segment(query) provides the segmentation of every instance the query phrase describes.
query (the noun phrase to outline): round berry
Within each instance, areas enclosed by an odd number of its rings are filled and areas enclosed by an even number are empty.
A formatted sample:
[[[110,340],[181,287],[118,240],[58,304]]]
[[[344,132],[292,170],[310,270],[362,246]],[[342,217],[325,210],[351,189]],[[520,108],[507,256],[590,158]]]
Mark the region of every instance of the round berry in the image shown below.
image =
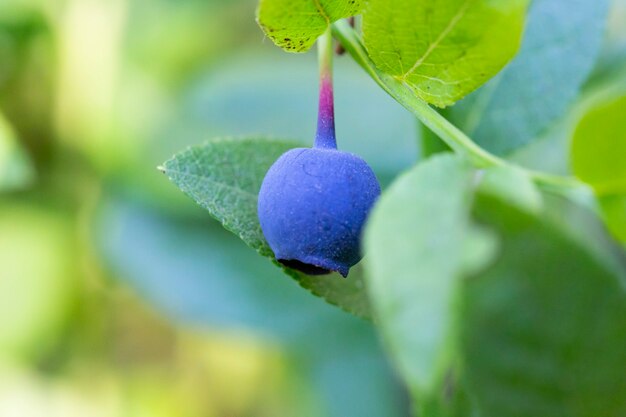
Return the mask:
[[[347,277],[349,269],[360,260],[360,237],[367,215],[380,193],[380,186],[374,174],[365,161],[355,155],[330,148],[294,148],[281,156],[273,165],[265,176],[259,195],[258,214],[262,230],[277,260],[287,266],[312,275],[323,274],[335,271]]]

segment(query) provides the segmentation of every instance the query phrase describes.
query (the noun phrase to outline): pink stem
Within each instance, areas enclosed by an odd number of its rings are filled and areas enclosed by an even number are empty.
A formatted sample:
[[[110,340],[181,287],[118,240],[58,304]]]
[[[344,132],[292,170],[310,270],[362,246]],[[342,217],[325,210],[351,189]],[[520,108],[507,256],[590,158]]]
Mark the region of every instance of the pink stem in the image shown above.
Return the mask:
[[[315,140],[315,148],[337,149],[335,132],[334,111],[334,101],[332,71],[332,59],[333,55],[331,31],[327,31],[324,35],[321,36],[318,42],[320,71],[320,85],[317,132]]]

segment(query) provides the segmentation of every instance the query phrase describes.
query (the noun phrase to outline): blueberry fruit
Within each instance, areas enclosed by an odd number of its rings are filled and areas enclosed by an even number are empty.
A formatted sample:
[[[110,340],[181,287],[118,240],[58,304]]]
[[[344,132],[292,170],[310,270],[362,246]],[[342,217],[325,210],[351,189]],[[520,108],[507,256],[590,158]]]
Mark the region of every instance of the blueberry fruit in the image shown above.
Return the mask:
[[[278,261],[289,267],[314,275],[337,271],[345,277],[351,267],[360,260],[360,237],[367,215],[380,193],[380,186],[374,174],[365,161],[355,155],[328,147],[292,149],[281,156],[268,171],[261,187],[258,204],[258,214],[262,230]]]
[[[360,260],[360,237],[367,215],[380,193],[380,186],[374,174],[365,161],[355,155],[337,150],[335,133],[332,73],[332,59],[333,51],[332,38],[329,30],[319,39],[320,65],[320,87],[317,132],[314,148],[299,148],[290,150],[281,156],[268,171],[263,181],[258,198],[258,216],[263,233],[277,260],[287,266],[311,275],[319,275],[336,271],[346,277],[350,268]]]

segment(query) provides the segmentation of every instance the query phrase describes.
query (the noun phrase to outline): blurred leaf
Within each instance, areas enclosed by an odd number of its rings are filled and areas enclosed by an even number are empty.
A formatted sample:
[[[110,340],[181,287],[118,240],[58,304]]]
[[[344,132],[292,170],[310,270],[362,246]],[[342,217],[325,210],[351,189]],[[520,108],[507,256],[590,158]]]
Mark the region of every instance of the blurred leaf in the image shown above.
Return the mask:
[[[71,305],[74,286],[72,271],[72,251],[71,228],[65,219],[57,214],[24,204],[9,203],[5,201],[0,206],[0,318],[0,361],[30,359],[34,356],[43,354],[58,334],[58,330]]]
[[[146,77],[158,81],[157,87],[161,89],[172,87],[177,88],[184,84],[209,62],[219,58],[220,49],[231,47],[232,37],[240,37],[248,31],[258,33],[250,20],[242,17],[239,22],[226,15],[222,9],[233,8],[244,2],[240,0],[225,2],[217,0],[171,2],[160,0],[135,0],[128,3],[128,21],[141,23],[133,24],[131,30],[126,31],[124,52],[131,63],[142,70],[137,76]],[[250,1],[245,2],[251,12]]]
[[[501,238],[501,253],[487,270],[466,280],[461,315],[465,319],[462,326],[465,373],[483,416],[569,417],[616,416],[626,414],[626,380],[622,377],[626,365],[626,357],[618,347],[626,344],[626,295],[614,271],[601,262],[564,228],[579,228],[579,224],[569,222],[556,226],[550,218],[523,212],[496,198],[482,195],[474,206],[477,221],[493,228]],[[621,273],[626,272],[622,262]]]
[[[376,334],[369,338],[364,338],[354,334],[344,334],[345,341],[343,349],[334,351],[321,357],[311,364],[310,375],[318,389],[323,392],[325,403],[325,409],[321,416],[326,417],[332,416],[341,417],[408,417],[408,403],[404,389],[400,387],[400,382],[390,368],[384,354],[378,349],[378,339]],[[337,331],[330,330],[327,335],[331,337],[340,337]],[[377,346],[376,350],[372,349],[371,344]]]
[[[187,145],[194,145],[204,138],[228,136],[245,137],[257,137],[264,133],[277,137],[296,138],[303,146],[311,146],[315,133],[318,87],[316,66],[312,56],[292,57],[269,46],[265,54],[245,53],[224,60],[215,68],[203,72],[193,81],[179,103],[163,105],[163,97],[157,94],[147,94],[141,79],[131,83],[124,90],[124,96],[129,101],[123,103],[119,114],[130,115],[135,119],[132,137],[141,140],[123,172],[119,167],[112,171],[120,181],[151,200],[153,204],[178,212],[184,211],[191,215],[205,215],[172,184],[163,182],[163,178],[153,168]],[[337,130],[339,148],[358,154],[366,160],[384,185],[400,172],[412,165],[417,158],[414,118],[383,91],[379,89],[353,61],[345,57],[335,62]],[[116,164],[120,162],[119,147],[112,141],[107,141]],[[389,148],[390,139],[395,144]]]
[[[472,169],[458,157],[449,154],[432,158],[401,177],[381,198],[371,216],[365,235],[367,278],[376,318],[387,345],[415,396],[420,400],[434,395],[439,390],[454,354],[451,337],[455,319],[452,309],[463,259],[464,241],[466,237],[470,210]]]
[[[24,188],[32,184],[35,179],[35,175],[34,168],[26,154],[19,146],[13,132],[6,119],[0,113],[0,192]]]
[[[626,260],[626,254],[613,237],[609,235],[598,211],[598,201],[591,190],[586,190],[582,195],[570,194],[563,196],[547,193],[543,193],[544,209],[541,213],[544,220],[560,230],[560,232],[578,244],[607,269],[611,271],[626,287],[626,271],[624,267]]]
[[[146,111],[139,106],[121,115],[120,94],[124,87],[120,82],[125,80],[123,54],[125,30],[128,20],[129,1],[121,0],[96,1],[70,0],[59,15],[60,22],[55,35],[58,68],[55,107],[55,124],[60,138],[68,144],[90,158],[97,167],[102,168],[112,165],[117,169],[127,158],[127,154],[133,150],[135,143],[131,135],[122,129],[128,128],[125,118],[129,118],[129,113],[139,118]],[[145,101],[152,98],[141,97]],[[151,108],[151,103],[144,106]]]
[[[275,44],[288,52],[306,52],[332,23],[338,20],[359,14],[362,8],[363,0],[307,0],[303,1],[279,0],[260,0],[257,15],[258,22],[265,33]]]
[[[270,166],[286,151],[297,146],[294,142],[257,139],[217,139],[200,146],[190,148],[180,153],[165,163],[163,167],[164,172],[179,188],[207,210],[230,231],[237,235],[249,246],[275,262],[273,253],[264,238],[257,216],[257,196],[263,179]],[[359,316],[368,316],[367,300],[361,276],[357,273],[350,275],[347,280],[342,279],[336,274],[320,278],[310,278],[281,266],[285,272],[314,294],[323,298],[330,303]]]
[[[242,333],[253,332],[280,344],[293,360],[293,370],[303,375],[299,394],[321,402],[320,411],[310,415],[314,417],[376,417],[382,415],[393,417],[403,416],[401,393],[380,349],[371,324],[346,314],[301,290],[293,281],[288,279],[266,259],[257,255],[240,240],[215,222],[202,223],[184,216],[174,217],[155,211],[152,204],[147,205],[113,194],[100,209],[97,224],[98,245],[108,266],[145,300],[164,315],[178,324],[196,329],[217,328]],[[190,365],[195,375],[197,364],[194,359]],[[353,403],[356,396],[362,397],[357,406]]]
[[[483,193],[497,196],[504,201],[511,205],[532,213],[538,213],[542,207],[542,197],[540,192],[526,171],[517,167],[510,165],[505,165],[491,168],[484,171],[479,186],[479,191]]]
[[[267,56],[243,55],[226,63],[217,70],[208,74],[193,86],[182,115],[192,116],[193,122],[184,121],[187,128],[192,122],[199,126],[186,135],[191,136],[190,143],[197,142],[198,132],[206,132],[212,136],[236,135],[241,136],[257,136],[262,133],[278,137],[294,138],[308,146],[312,145],[315,134],[318,100],[317,67],[312,57],[305,56],[294,58],[281,53],[268,51]],[[415,119],[369,79],[359,66],[347,57],[342,57],[334,63],[337,138],[340,149],[356,153],[365,159],[380,179],[389,180],[415,163],[417,152],[415,137]],[[178,150],[180,145],[170,140],[172,132],[163,136],[163,147],[169,150],[161,159]],[[176,119],[180,124],[181,116]]]
[[[624,116],[626,112],[626,96],[597,107],[586,114],[580,122],[574,134],[570,158],[573,172],[577,177],[593,186],[597,193],[601,195],[605,194],[626,193],[626,120]]]
[[[626,244],[626,194],[614,195],[603,196],[599,198],[600,207],[601,207],[604,219],[608,227],[615,237]]]
[[[498,154],[505,154],[523,146],[536,139],[567,112],[593,68],[600,51],[605,31],[609,0],[592,1],[584,0],[534,0],[528,14],[528,23],[520,52],[501,74],[484,87],[451,109],[451,117],[459,126],[483,147]]]
[[[371,0],[364,13],[363,22],[364,42],[373,61],[380,69],[405,83],[420,98],[439,107],[444,107],[452,104],[480,86],[499,71],[516,54],[520,43],[528,0],[501,0],[496,3],[486,0],[445,0],[434,2],[427,2],[419,0],[397,0],[391,6],[387,0]]]
[[[581,120],[576,128],[571,145],[570,158],[572,169],[575,175],[592,186],[598,196],[599,205],[607,226],[618,240],[626,242],[626,156],[626,120],[624,116],[626,109],[626,95],[602,104],[590,110]]]

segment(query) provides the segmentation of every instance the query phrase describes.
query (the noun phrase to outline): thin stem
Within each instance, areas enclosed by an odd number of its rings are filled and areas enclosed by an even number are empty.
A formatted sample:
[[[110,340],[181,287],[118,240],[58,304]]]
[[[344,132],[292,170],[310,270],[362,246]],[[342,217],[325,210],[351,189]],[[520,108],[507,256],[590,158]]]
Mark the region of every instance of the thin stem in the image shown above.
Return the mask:
[[[332,27],[334,36],[339,40],[345,49],[352,57],[370,76],[378,85],[398,102],[411,112],[427,127],[447,144],[454,151],[466,155],[477,168],[484,168],[506,165],[508,162],[490,153],[479,146],[464,133],[424,101],[415,96],[404,84],[391,76],[379,70],[372,61],[355,30],[342,20],[334,23]],[[573,178],[552,175],[535,171],[525,170],[538,185],[545,185],[554,188],[566,188],[581,187],[581,183]]]
[[[315,148],[337,149],[335,132],[334,113],[333,78],[332,74],[333,70],[332,62],[333,58],[333,40],[330,28],[318,39],[318,53],[320,82],[319,103],[317,133],[315,140]]]

